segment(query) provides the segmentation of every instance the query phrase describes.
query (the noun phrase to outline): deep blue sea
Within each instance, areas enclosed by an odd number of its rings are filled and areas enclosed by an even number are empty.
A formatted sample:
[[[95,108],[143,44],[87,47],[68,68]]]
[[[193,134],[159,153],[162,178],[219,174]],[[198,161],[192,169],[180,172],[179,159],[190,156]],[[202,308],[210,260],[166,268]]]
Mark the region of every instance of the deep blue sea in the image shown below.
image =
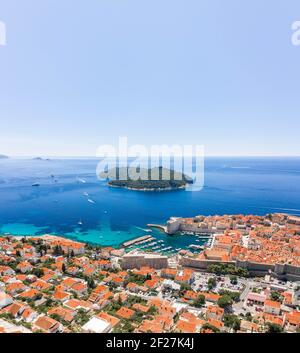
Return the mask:
[[[35,235],[48,233],[60,235],[77,240],[96,244],[117,246],[126,240],[147,234],[143,231],[148,223],[163,223],[171,216],[185,216],[224,214],[257,214],[261,215],[272,212],[284,212],[300,215],[300,158],[213,158],[205,159],[205,186],[202,191],[196,192],[177,191],[167,192],[140,192],[108,187],[105,181],[99,181],[96,175],[97,159],[56,159],[48,160],[14,159],[0,160],[0,232],[18,235]],[[166,246],[177,248],[184,248],[191,244],[195,244],[195,238],[191,236],[181,236],[171,237],[154,230],[154,236],[165,241]],[[39,183],[40,187],[32,187],[33,183]]]

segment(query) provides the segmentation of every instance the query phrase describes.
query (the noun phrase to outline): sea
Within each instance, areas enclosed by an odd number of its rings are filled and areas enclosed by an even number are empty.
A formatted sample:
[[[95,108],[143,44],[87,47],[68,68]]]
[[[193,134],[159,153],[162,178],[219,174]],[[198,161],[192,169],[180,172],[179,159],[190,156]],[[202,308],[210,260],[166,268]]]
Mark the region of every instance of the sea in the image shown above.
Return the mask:
[[[35,235],[52,234],[94,245],[119,247],[123,242],[145,235],[152,235],[158,242],[159,246],[175,252],[179,249],[186,249],[191,245],[203,245],[207,240],[193,235],[181,234],[169,236],[156,229],[149,231],[147,223],[164,224],[171,216],[188,217],[200,215],[247,214],[265,215],[269,213],[278,212],[300,215],[300,158],[296,157],[259,157],[211,157],[204,160],[204,186],[201,191],[189,192],[182,190],[158,192],[144,192],[108,187],[106,180],[99,180],[96,174],[98,160],[93,158],[53,159],[12,158],[0,160],[0,233],[16,235]]]

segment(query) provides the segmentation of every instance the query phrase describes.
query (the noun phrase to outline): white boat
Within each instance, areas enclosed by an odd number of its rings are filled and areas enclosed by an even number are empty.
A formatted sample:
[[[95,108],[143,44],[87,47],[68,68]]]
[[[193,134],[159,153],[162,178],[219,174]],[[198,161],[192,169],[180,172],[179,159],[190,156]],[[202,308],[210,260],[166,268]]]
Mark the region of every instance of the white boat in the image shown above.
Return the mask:
[[[90,195],[86,192],[84,192],[83,195],[87,197]]]
[[[188,248],[198,250],[202,250],[205,248],[202,246],[197,245],[191,244],[193,245],[188,246]]]
[[[91,200],[93,199],[88,199],[88,202],[94,204],[95,204],[95,201]]]
[[[79,181],[77,182],[86,183],[86,180],[80,178],[76,179]]]
[[[80,220],[78,223],[78,225],[83,225],[83,222]]]

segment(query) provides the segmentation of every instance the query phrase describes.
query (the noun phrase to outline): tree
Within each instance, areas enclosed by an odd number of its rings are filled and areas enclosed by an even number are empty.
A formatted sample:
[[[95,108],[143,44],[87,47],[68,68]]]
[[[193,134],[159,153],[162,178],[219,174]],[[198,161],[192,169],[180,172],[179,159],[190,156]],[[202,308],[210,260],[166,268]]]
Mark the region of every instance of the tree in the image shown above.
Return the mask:
[[[221,308],[225,308],[224,309],[229,307],[233,304],[233,300],[232,300],[231,296],[227,295],[229,294],[225,294],[218,299],[218,304]]]
[[[153,316],[154,315],[158,312],[158,310],[155,306],[151,306],[149,310],[148,309],[148,314]]]
[[[231,274],[230,279],[231,284],[236,285],[238,283],[237,278],[237,276],[236,275],[232,275]]]
[[[212,278],[209,278],[208,283],[208,289],[211,290],[216,287],[217,283],[215,278],[214,277],[210,277]]]
[[[189,290],[191,290],[191,285],[186,283],[182,283],[180,286],[180,291],[183,292]]]
[[[53,250],[53,254],[56,256],[60,256],[63,255],[64,252],[63,251],[61,246],[57,245],[56,245]]]
[[[87,282],[88,286],[90,289],[94,289],[96,286],[95,282],[93,278],[89,278]]]
[[[82,326],[86,323],[88,322],[90,317],[89,316],[84,309],[79,309],[77,315],[75,317],[75,321],[78,325]]]
[[[267,326],[268,326],[268,330],[267,333],[281,333],[283,332],[283,328],[280,325],[272,323],[268,323]]]
[[[273,291],[270,293],[270,297],[273,301],[282,302],[282,298],[281,294],[277,291]]]
[[[224,317],[224,322],[225,326],[232,328],[235,332],[236,331],[240,330],[240,325],[241,321],[238,317],[238,316],[231,314],[225,314]]]
[[[199,308],[203,306],[205,303],[205,297],[204,295],[200,295],[194,300],[192,305],[195,307]]]
[[[230,264],[211,264],[213,265],[209,265],[207,269],[208,271],[217,275],[225,275],[227,274],[236,275],[240,277],[248,277],[249,275],[249,273],[247,269],[236,267],[234,265]]]
[[[208,330],[206,329],[213,331],[215,333],[221,332],[220,331],[220,330],[214,326],[208,323],[205,323],[202,327],[203,330]]]
[[[66,266],[63,262],[62,267],[62,272],[65,273],[66,273]]]
[[[245,316],[245,319],[250,322],[252,321],[252,316],[250,312],[247,312]]]
[[[32,274],[38,277],[39,278],[40,278],[44,275],[44,271],[42,269],[38,268],[35,268],[32,270]]]
[[[134,328],[130,322],[126,320],[124,324],[122,330],[123,328],[123,332],[130,333],[134,331]]]
[[[231,297],[233,301],[238,302],[240,299],[240,293],[238,292],[234,292],[227,290],[222,289],[222,290],[219,291],[219,293],[221,296],[226,294],[227,295]]]

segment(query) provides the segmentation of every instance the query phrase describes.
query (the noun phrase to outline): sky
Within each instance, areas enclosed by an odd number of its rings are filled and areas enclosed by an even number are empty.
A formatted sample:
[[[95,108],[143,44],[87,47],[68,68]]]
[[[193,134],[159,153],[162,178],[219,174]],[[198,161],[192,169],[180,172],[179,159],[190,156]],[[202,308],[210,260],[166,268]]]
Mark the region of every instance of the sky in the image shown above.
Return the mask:
[[[300,155],[299,131],[300,127],[300,46],[292,46],[292,23],[300,19],[300,0],[82,0],[0,0],[0,19],[6,26],[6,46],[0,46],[0,153],[12,156],[95,156],[98,147],[104,144],[117,144],[119,136],[127,136],[129,145],[176,144],[204,145],[206,155],[281,155]]]

